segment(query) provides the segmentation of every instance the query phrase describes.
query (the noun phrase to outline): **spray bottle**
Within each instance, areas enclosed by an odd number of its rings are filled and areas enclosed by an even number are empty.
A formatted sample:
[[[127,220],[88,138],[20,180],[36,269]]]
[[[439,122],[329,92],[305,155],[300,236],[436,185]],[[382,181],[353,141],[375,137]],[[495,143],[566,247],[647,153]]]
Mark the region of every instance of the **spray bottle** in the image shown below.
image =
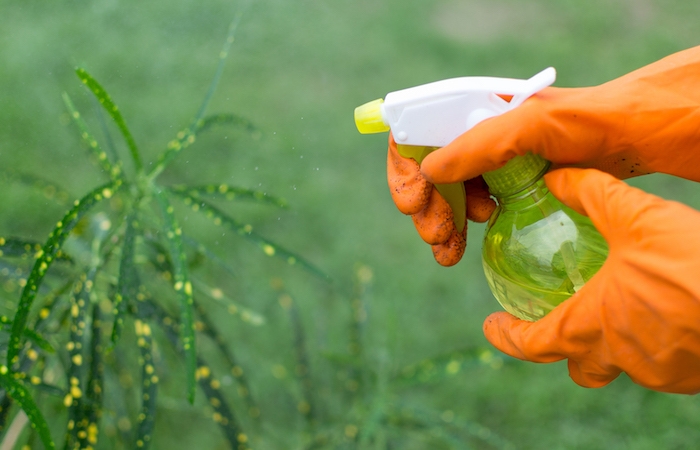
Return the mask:
[[[482,248],[482,263],[490,289],[501,305],[509,312],[523,319],[533,321],[542,317],[582,287],[601,267],[607,255],[607,244],[588,219],[562,204],[548,190],[542,177],[549,167],[549,162],[531,152],[512,159],[499,169],[482,174],[498,205],[488,222]],[[556,73],[553,68],[548,68],[527,80],[486,77],[466,77],[443,80],[390,93],[383,99],[379,99],[356,108],[354,118],[358,129],[362,134],[392,131],[399,153],[420,163],[432,151],[447,144],[480,122],[515,108],[532,95],[555,82]],[[466,203],[463,183],[435,186],[452,208],[458,229],[463,229]]]

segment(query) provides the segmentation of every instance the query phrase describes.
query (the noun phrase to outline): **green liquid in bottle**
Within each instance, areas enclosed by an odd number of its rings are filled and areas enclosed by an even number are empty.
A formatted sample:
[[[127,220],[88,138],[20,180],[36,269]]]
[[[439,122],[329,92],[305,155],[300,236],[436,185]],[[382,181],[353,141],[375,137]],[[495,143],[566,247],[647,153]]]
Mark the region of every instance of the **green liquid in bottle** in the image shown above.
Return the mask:
[[[599,269],[604,262],[608,252],[607,244],[588,218],[579,214],[561,203],[550,193],[541,177],[546,171],[549,163],[534,155],[529,154],[522,157],[516,157],[501,169],[484,175],[492,193],[498,200],[499,206],[489,220],[483,246],[482,259],[485,274],[492,292],[504,309],[521,319],[533,321],[542,317],[581,288]]]

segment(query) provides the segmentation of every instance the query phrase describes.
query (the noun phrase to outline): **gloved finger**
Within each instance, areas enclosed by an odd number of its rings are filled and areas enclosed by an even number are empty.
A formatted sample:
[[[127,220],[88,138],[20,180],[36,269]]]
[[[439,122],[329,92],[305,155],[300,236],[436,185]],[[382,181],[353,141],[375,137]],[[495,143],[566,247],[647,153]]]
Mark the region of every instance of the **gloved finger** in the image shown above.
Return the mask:
[[[422,239],[427,243],[432,245],[445,243],[450,237],[455,229],[453,211],[447,202],[439,193],[437,189],[433,188],[427,205],[420,211],[412,216],[415,227]]]
[[[466,197],[466,213],[467,219],[477,222],[484,222],[488,220],[496,207],[495,201],[491,198],[486,184],[482,177],[479,176],[464,182]]]
[[[620,369],[613,367],[604,367],[589,359],[579,361],[572,359],[568,359],[568,365],[569,375],[575,383],[583,387],[594,388],[603,387],[616,379],[622,372]]]
[[[684,364],[675,364],[664,367],[657,363],[657,370],[651,371],[647,371],[643,374],[628,374],[632,381],[641,386],[657,391],[669,393],[684,394],[694,395],[700,393],[700,386],[697,379],[698,369],[697,359],[691,358],[683,361]],[[685,374],[693,374],[690,376],[679,376],[679,368],[680,366]]]
[[[579,311],[561,311],[568,305],[580,304],[584,300],[580,298],[567,302],[556,308],[548,315],[536,322],[528,322],[517,318],[506,312],[491,313],[484,323],[484,334],[491,344],[504,353],[518,359],[541,363],[549,363],[568,358],[569,375],[580,386],[592,388],[605,386],[619,376],[621,369],[608,365],[599,364],[596,360],[588,357],[590,350],[585,341],[585,337],[590,334],[588,319]],[[567,328],[566,332],[561,330]]]
[[[609,108],[603,112],[601,104],[609,100],[606,93],[609,88],[595,87],[570,89],[549,87],[528,98],[522,105],[501,115],[484,120],[446,146],[426,157],[421,166],[424,177],[432,183],[448,183],[465,180],[501,167],[512,157],[530,152],[536,153],[552,163],[554,168],[569,167],[594,168],[610,173],[621,180],[654,172],[648,163],[638,154],[640,150],[627,143],[618,144],[610,137],[623,129],[619,123],[619,114]],[[601,99],[593,106],[582,106],[592,102],[591,98]],[[609,102],[614,108],[619,108],[615,102]],[[673,170],[677,175],[685,171]],[[668,125],[658,127],[667,129]]]
[[[424,209],[430,198],[432,186],[422,175],[418,163],[412,159],[401,156],[398,152],[394,140],[390,137],[387,161],[387,176],[390,192],[393,200],[399,210],[403,213],[409,215],[415,214]]]
[[[564,302],[545,317],[535,322],[528,322],[517,318],[506,312],[500,312],[489,315],[484,323],[484,333],[488,341],[502,352],[518,359],[541,363],[549,363],[568,358],[568,367],[571,379],[583,387],[602,387],[617,378],[621,372],[619,368],[606,363],[601,355],[593,355],[591,351],[599,339],[596,335],[600,331],[595,329],[595,321],[586,315],[585,298],[578,294],[569,301]]]
[[[554,331],[541,323],[548,315],[536,322],[530,322],[519,319],[506,312],[497,312],[488,316],[483,325],[483,332],[488,341],[501,352],[518,359],[542,363],[554,362],[564,359],[568,356],[561,352],[557,343],[558,337]]]
[[[546,88],[527,100],[519,107],[479,123],[444,147],[433,152],[424,159],[421,165],[422,174],[428,181],[438,184],[452,183],[471,179],[486,172],[500,168],[512,157],[542,148],[539,140],[543,132],[537,129],[537,119],[538,97],[547,97],[547,92],[553,88]]]
[[[412,216],[416,228],[424,241],[433,245],[443,244],[451,237],[454,231],[453,211],[448,203],[437,190],[433,188],[429,202],[423,210]],[[465,182],[466,219],[478,222],[484,222],[488,220],[496,206],[495,201],[491,198],[486,184],[481,176]],[[443,261],[453,261],[446,265],[451,265],[459,261],[464,250],[462,239],[459,237],[465,230],[460,233],[456,233],[452,238],[452,242],[447,246],[434,249],[434,253],[443,254],[447,253],[452,255],[448,258],[439,258]],[[454,252],[459,248],[458,255]]]
[[[456,230],[453,226],[453,231],[448,240],[442,244],[432,245],[432,249],[435,260],[441,265],[447,267],[457,264],[461,259],[464,253],[466,246],[466,234],[467,228],[465,224],[464,230],[460,231]]]
[[[600,307],[595,296],[600,296],[604,289],[599,288],[605,283],[605,279],[593,277],[586,286],[568,300],[559,305],[547,315],[535,322],[529,322],[518,319],[507,313],[502,312],[489,315],[484,324],[484,333],[488,341],[501,351],[516,358],[533,362],[548,363],[568,358],[568,370],[573,381],[581,386],[592,388],[601,387],[611,382],[618,377],[622,370],[618,367],[610,363],[610,358],[601,342],[604,338],[601,328],[601,321],[595,313]]]
[[[609,288],[608,267],[605,263],[598,273],[587,282],[585,286],[542,318],[534,322],[519,319],[505,312],[497,312],[487,317],[483,326],[484,335],[496,348],[515,358],[544,363],[568,359],[581,362],[591,359],[591,346],[596,345],[603,339],[601,326],[602,320],[599,315],[601,311],[600,298]],[[584,373],[597,374],[602,377],[614,373],[616,369],[607,364],[607,355],[600,354],[596,363],[601,369],[596,369],[595,365],[582,365]]]

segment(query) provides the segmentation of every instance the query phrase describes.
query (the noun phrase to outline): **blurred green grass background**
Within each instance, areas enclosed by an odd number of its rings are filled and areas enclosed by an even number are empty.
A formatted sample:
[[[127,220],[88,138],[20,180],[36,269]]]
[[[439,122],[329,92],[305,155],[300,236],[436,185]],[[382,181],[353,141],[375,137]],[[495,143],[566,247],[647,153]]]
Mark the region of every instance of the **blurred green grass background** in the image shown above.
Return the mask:
[[[267,236],[306,257],[334,278],[333,297],[308,276],[239,249],[249,245],[232,237],[209,237],[243,269],[227,284],[248,305],[271,315],[276,297],[269,280],[281,276],[296,296],[308,327],[313,366],[322,350],[342,345],[339,329],[345,326],[354,268],[360,263],[372,269],[373,283],[365,340],[369,360],[395,368],[469,345],[488,345],[480,332],[484,316],[497,309],[481,272],[479,252],[483,225],[471,225],[465,259],[453,268],[440,268],[415,234],[411,222],[394,209],[385,182],[386,136],[359,136],[351,118],[355,106],[401,88],[454,76],[481,75],[526,78],[550,65],[558,69],[557,87],[598,84],[700,42],[700,4],[683,0],[559,1],[355,0],[253,0],[246,6],[223,78],[209,112],[234,112],[248,117],[261,131],[252,137],[236,131],[205,136],[163,175],[173,183],[221,182],[263,190],[289,200],[288,212],[241,205],[237,210]],[[0,5],[0,168],[42,174],[79,197],[99,180],[66,116],[61,97],[63,90],[77,97],[86,113],[93,106],[72,72],[77,64],[86,68],[112,93],[148,161],[191,119],[207,89],[228,24],[243,3],[216,0],[157,2],[107,0],[50,2],[34,0]],[[496,370],[485,367],[467,371],[438,384],[419,386],[401,392],[407,400],[476,421],[524,449],[628,449],[690,448],[700,440],[700,401],[696,398],[655,393],[638,387],[622,376],[608,387],[592,391],[575,386],[567,376],[566,364],[539,365],[517,362]],[[280,406],[289,401],[271,369],[291,362],[289,329],[268,325],[255,330],[235,324],[229,334],[241,344],[242,358],[252,365],[250,376],[280,443],[300,425]],[[64,210],[25,188],[4,184],[0,194],[0,234],[43,240]],[[224,448],[211,425],[186,408],[162,408],[154,448]],[[700,208],[700,186],[655,174],[629,183]],[[317,379],[319,400],[329,411],[338,406],[330,382]],[[204,235],[212,231],[191,218]]]

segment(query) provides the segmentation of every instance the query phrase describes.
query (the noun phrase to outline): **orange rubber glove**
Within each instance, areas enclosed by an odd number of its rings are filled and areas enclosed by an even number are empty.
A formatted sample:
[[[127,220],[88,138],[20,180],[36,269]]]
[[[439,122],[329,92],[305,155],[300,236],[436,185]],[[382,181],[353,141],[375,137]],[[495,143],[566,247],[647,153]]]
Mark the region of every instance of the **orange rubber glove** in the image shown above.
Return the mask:
[[[483,173],[500,167],[513,157],[531,151],[554,163],[552,168],[569,166],[597,168],[622,179],[659,171],[700,182],[700,46],[673,55],[600,86],[581,88],[547,88],[534,95],[514,110],[482,122],[447,146],[428,155],[421,164],[422,178],[395,150],[395,144],[390,139],[389,160],[389,183],[395,203],[404,214],[414,214],[418,211],[432,211],[436,213],[413,216],[422,238],[433,246],[437,261],[444,265],[454,265],[462,256],[465,242],[442,230],[447,222],[444,201],[426,187],[426,179],[433,183],[452,183],[467,180],[468,215],[471,220],[484,221],[495,207],[489,200],[483,184],[477,177]],[[408,178],[416,188],[402,189],[403,184]]]
[[[580,290],[537,322],[522,321],[505,312],[494,313],[484,322],[484,332],[488,340],[500,350],[516,358],[543,363],[567,359],[570,377],[581,386],[598,387],[608,384],[624,371],[635,383],[658,391],[690,394],[700,392],[700,212],[676,202],[667,201],[634,188],[598,170],[560,169],[546,175],[545,180],[552,193],[569,207],[588,216],[609,244],[609,256],[599,272]]]
[[[622,179],[659,171],[700,182],[700,46],[675,54],[602,85],[582,88],[546,88],[531,97],[518,107],[501,115],[483,121],[445,147],[427,156],[421,164],[422,174],[432,183],[449,183],[469,179],[502,166],[511,158],[531,151],[554,163],[554,168],[566,166],[597,168]]]
[[[433,254],[437,262],[444,266],[454,265],[462,258],[466,245],[467,221],[463,230],[457,230],[454,223],[452,209],[439,193],[436,188],[423,177],[418,164],[415,160],[401,156],[397,150],[396,143],[390,135],[387,167],[388,183],[392,197],[399,210],[406,215],[411,215],[415,226],[422,239],[432,247]],[[466,219],[480,222],[487,221],[496,204],[490,197],[485,183],[480,176],[465,182],[466,204]]]

